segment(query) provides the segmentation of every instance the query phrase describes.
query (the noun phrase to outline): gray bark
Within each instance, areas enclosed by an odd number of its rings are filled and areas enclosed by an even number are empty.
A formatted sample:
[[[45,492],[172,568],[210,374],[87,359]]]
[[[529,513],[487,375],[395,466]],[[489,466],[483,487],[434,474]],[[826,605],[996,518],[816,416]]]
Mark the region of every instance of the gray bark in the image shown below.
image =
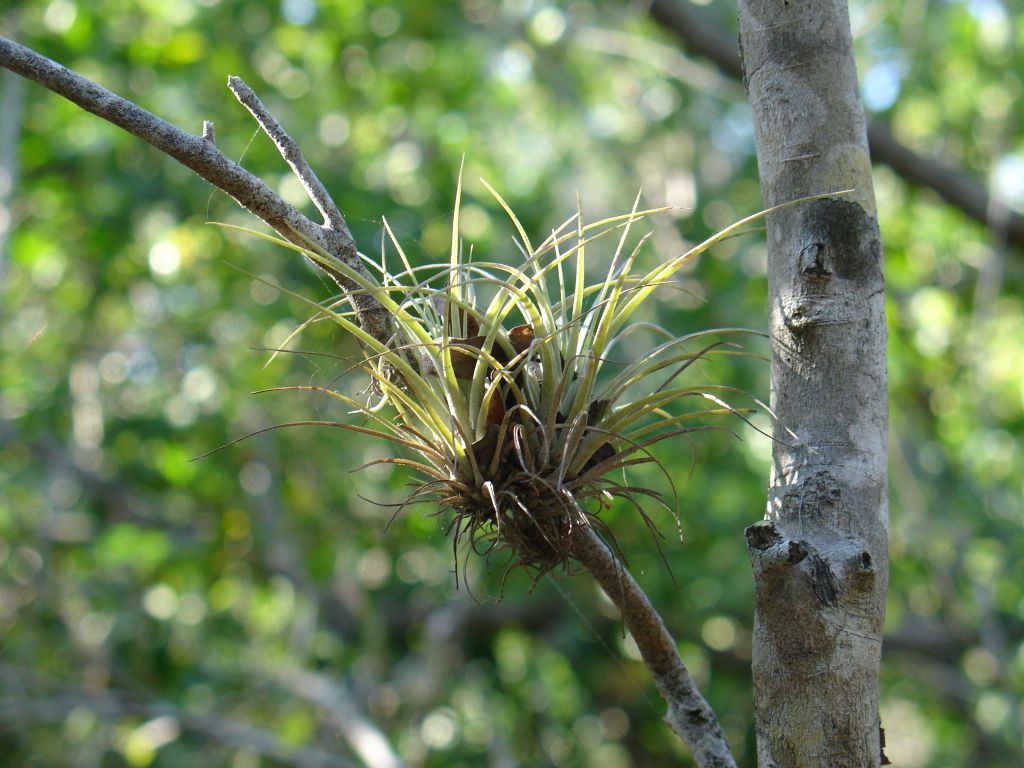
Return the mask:
[[[689,747],[699,768],[735,768],[736,764],[716,715],[701,694],[679,655],[677,644],[668,631],[662,619],[642,589],[612,550],[591,527],[585,526],[573,533],[573,555],[591,574],[620,611],[624,622],[634,639],[643,659],[668,707],[664,720]]]
[[[886,332],[881,254],[863,109],[859,99],[847,7],[845,0],[739,0],[739,20],[745,84],[753,108],[762,193],[768,206],[807,195],[852,188],[853,192],[788,208],[768,216],[770,329],[772,340],[772,407],[776,420],[767,519],[747,529],[747,539],[754,572],[756,609],[753,654],[758,761],[761,768],[875,766],[883,763],[878,710],[878,678],[888,569]]]

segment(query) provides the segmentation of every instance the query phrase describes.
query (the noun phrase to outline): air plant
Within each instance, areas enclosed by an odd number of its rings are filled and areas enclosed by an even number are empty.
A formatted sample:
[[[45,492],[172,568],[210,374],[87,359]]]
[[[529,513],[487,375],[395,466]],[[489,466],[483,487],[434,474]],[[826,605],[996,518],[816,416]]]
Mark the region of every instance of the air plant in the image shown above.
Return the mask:
[[[510,551],[511,565],[531,568],[537,576],[572,563],[574,536],[583,526],[592,526],[614,547],[615,537],[600,514],[618,497],[634,507],[653,534],[657,531],[644,502],[658,503],[680,520],[661,492],[629,483],[625,469],[658,461],[650,449],[665,439],[719,427],[702,423],[707,417],[750,412],[732,407],[723,398],[736,389],[722,385],[683,385],[678,379],[694,363],[713,354],[739,354],[734,345],[710,339],[724,329],[702,330],[679,337],[651,322],[630,322],[640,306],[660,287],[672,284],[675,273],[701,253],[766,214],[767,210],[735,223],[682,254],[641,273],[635,266],[649,234],[627,248],[634,225],[665,209],[638,210],[639,197],[629,213],[584,225],[581,209],[535,245],[507,203],[488,183],[483,184],[509,217],[517,233],[522,258],[518,266],[471,259],[459,239],[460,180],[453,217],[451,254],[447,263],[413,267],[385,219],[381,263],[362,257],[379,278],[376,283],[307,242],[304,248],[272,236],[245,230],[304,254],[308,259],[343,273],[391,314],[395,334],[387,345],[367,334],[339,303],[314,307],[360,341],[365,357],[359,365],[373,380],[365,401],[336,391],[315,387],[364,417],[364,424],[324,422],[393,443],[404,454],[378,460],[414,470],[421,478],[402,506],[428,500],[445,519],[456,550],[465,542],[475,552]],[[615,351],[641,329],[661,340],[644,353],[616,362]],[[603,244],[613,244],[603,280],[587,283],[585,266]],[[386,252],[389,242],[403,267],[394,273],[387,266]],[[697,406],[682,413],[672,407],[686,400]]]

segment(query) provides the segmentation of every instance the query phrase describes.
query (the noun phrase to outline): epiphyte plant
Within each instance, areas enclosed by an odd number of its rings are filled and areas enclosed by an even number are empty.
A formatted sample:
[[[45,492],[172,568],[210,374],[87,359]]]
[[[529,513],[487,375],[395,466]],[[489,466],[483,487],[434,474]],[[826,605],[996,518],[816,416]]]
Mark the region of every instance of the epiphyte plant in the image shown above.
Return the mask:
[[[520,236],[524,259],[518,268],[466,260],[454,235],[451,260],[430,279],[421,279],[394,244],[406,268],[393,276],[382,263],[379,280],[372,277],[341,212],[296,145],[243,80],[230,76],[228,86],[272,140],[324,219],[316,224],[217,148],[211,123],[205,122],[201,136],[189,134],[85,78],[8,39],[0,38],[0,65],[37,82],[156,147],[219,188],[277,232],[282,243],[306,255],[340,286],[352,311],[343,310],[339,301],[317,309],[360,339],[377,402],[361,403],[338,392],[334,395],[363,415],[370,426],[321,422],[384,438],[418,452],[418,459],[390,459],[419,470],[425,479],[411,500],[429,499],[454,512],[455,545],[464,536],[483,547],[510,549],[520,562],[543,573],[573,559],[589,572],[616,606],[668,707],[665,720],[690,747],[699,766],[736,766],[716,716],[696,687],[663,620],[613,549],[614,540],[600,518],[600,504],[618,496],[632,502],[659,497],[648,489],[608,480],[608,473],[650,460],[650,445],[694,427],[686,421],[717,412],[734,412],[710,387],[685,388],[674,383],[677,376],[703,355],[726,350],[706,344],[702,351],[686,351],[684,343],[707,337],[707,331],[677,341],[670,334],[645,357],[625,361],[614,374],[613,350],[632,330],[627,323],[643,301],[687,262],[747,224],[787,205],[845,194],[837,192],[796,200],[748,217],[640,277],[630,275],[638,252],[625,250],[624,230],[603,282],[587,286],[582,268],[588,243],[628,228],[651,212],[637,211],[585,227],[577,215],[535,247],[503,201]],[[698,396],[718,407],[673,416],[671,403]],[[581,506],[596,498],[597,512],[583,512]],[[493,289],[493,298],[477,303],[485,288]],[[504,321],[524,321],[506,329]]]
[[[706,418],[751,412],[731,405],[724,399],[738,390],[726,385],[684,385],[680,376],[697,361],[715,354],[744,354],[736,345],[713,337],[745,329],[706,329],[679,336],[652,322],[630,322],[639,307],[657,288],[673,284],[674,273],[703,252],[767,213],[763,211],[724,229],[693,248],[643,273],[634,268],[649,234],[629,245],[636,224],[666,208],[639,210],[639,194],[629,213],[585,224],[581,207],[538,244],[534,244],[510,206],[492,186],[482,182],[513,223],[521,256],[518,266],[474,259],[459,237],[461,174],[453,214],[451,250],[447,263],[413,266],[385,219],[380,262],[362,257],[374,279],[343,264],[307,239],[304,246],[251,230],[244,230],[299,252],[318,265],[341,272],[391,314],[395,334],[386,344],[367,333],[341,301],[316,307],[318,317],[327,316],[359,341],[365,356],[360,366],[372,379],[365,401],[332,389],[314,387],[363,417],[363,425],[335,421],[330,424],[391,442],[404,454],[377,460],[414,470],[421,478],[399,510],[414,502],[430,502],[444,519],[457,553],[464,541],[478,554],[507,549],[511,566],[527,566],[539,578],[556,567],[571,568],[576,534],[589,525],[612,547],[615,536],[599,514],[618,497],[634,507],[657,541],[658,531],[644,504],[653,502],[668,511],[679,526],[679,515],[660,491],[629,483],[625,469],[650,462],[661,466],[650,448],[668,438],[725,427],[703,423]],[[618,361],[628,337],[642,331],[656,340],[651,348]],[[599,248],[608,263],[602,279],[587,283],[587,260]],[[387,266],[389,244],[402,268],[394,272]],[[686,400],[697,406],[684,411],[674,407]],[[661,469],[675,493],[671,477]]]

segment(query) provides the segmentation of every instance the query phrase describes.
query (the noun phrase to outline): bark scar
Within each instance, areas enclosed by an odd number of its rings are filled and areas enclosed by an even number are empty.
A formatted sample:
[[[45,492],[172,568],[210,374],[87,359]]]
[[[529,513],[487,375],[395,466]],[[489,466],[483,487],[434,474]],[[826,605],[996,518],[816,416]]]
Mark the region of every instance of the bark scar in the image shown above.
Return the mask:
[[[748,527],[744,532],[752,555],[756,552],[763,572],[771,570],[788,568],[807,561],[805,574],[809,580],[812,593],[820,603],[832,607],[838,603],[839,593],[839,584],[831,566],[815,547],[805,540],[788,538],[783,536],[773,521],[763,520]]]
[[[767,520],[763,520],[750,526],[745,530],[745,534],[749,547],[761,551],[765,551],[770,547],[782,541],[782,537],[776,526],[772,521]]]
[[[837,605],[839,590],[836,578],[828,562],[816,552],[812,550],[810,554],[811,577],[811,587],[818,600],[829,607]]]
[[[832,272],[825,267],[825,260],[826,248],[825,244],[819,241],[808,244],[801,251],[798,258],[798,262],[801,273],[810,278],[820,278],[824,279],[832,276]]]

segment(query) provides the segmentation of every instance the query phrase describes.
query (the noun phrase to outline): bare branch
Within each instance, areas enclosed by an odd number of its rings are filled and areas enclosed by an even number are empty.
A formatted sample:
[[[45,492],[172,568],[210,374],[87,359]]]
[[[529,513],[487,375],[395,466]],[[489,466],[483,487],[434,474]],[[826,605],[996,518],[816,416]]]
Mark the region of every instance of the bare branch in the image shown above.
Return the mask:
[[[1024,247],[1024,215],[1009,211],[1006,221],[992,222],[991,197],[985,186],[963,172],[934,159],[919,155],[898,141],[884,122],[876,119],[868,123],[868,136],[871,155],[874,160],[889,166],[908,182],[931,189],[948,203],[958,208],[968,216],[992,228],[995,223],[999,224],[997,235],[1016,247]],[[705,18],[688,2],[681,0],[652,0],[649,7],[650,16],[668,30],[675,34],[688,49],[709,59],[724,73],[742,81],[743,75],[736,39]]]
[[[645,663],[668,706],[665,720],[688,746],[699,768],[735,768],[735,762],[714,711],[700,693],[679,655],[676,644],[658,613],[641,588],[610,548],[590,526],[573,531],[573,556],[588,570],[619,609],[624,622],[634,639]]]
[[[327,225],[317,225],[287,203],[264,182],[224,155],[207,136],[191,135],[82,76],[39,54],[6,38],[0,37],[0,66],[43,86],[150,144],[192,170],[199,176],[218,187],[292,243],[303,246],[311,243],[369,279],[369,274],[358,255],[355,243],[340,214],[329,216]],[[364,330],[385,345],[393,335],[390,316],[373,296],[362,290],[340,272],[318,263],[348,295]],[[340,227],[330,226],[331,218],[339,219]]]
[[[742,71],[736,38],[728,36],[714,24],[704,19],[689,2],[681,2],[677,0],[651,0],[649,7],[650,16],[665,28],[675,34],[689,50],[710,60],[722,72],[737,80],[742,79]]]
[[[273,141],[282,155],[304,187],[311,200],[324,218],[325,225],[341,233],[351,239],[351,235],[342,214],[325,188],[309,164],[298,146],[266,108],[253,90],[241,78],[231,75],[228,79],[228,86],[242,105],[248,109],[263,130]]]
[[[870,148],[873,157],[889,166],[907,181],[933,190],[948,203],[959,208],[967,215],[991,228],[1000,239],[1006,237],[1006,242],[1019,248],[1024,246],[1024,215],[1008,210],[991,196],[984,186],[960,170],[916,153],[898,141],[885,123],[875,119],[868,122],[868,136]],[[1000,210],[1005,216],[992,216]]]

